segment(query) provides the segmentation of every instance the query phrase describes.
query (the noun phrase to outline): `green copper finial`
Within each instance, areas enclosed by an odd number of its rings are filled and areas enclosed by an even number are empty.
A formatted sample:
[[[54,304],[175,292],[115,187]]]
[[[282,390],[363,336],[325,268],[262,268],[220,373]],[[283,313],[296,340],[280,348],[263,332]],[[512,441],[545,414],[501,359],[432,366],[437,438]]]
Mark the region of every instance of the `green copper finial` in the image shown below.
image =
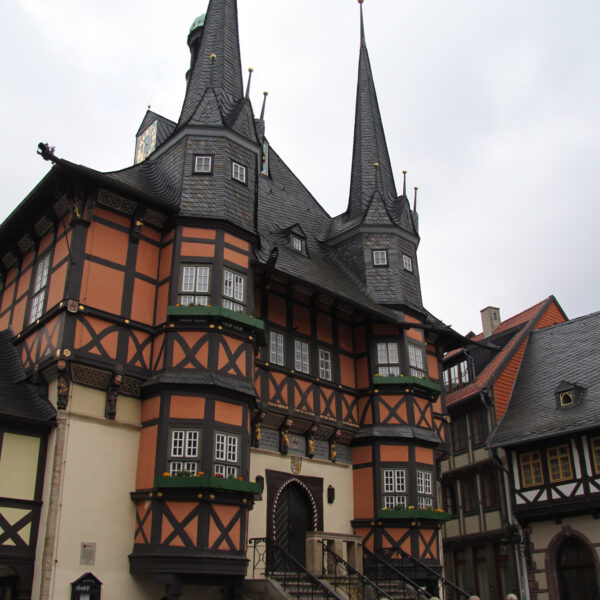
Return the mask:
[[[191,33],[197,29],[202,28],[204,25],[206,16],[206,12],[195,19],[190,29],[190,33]]]

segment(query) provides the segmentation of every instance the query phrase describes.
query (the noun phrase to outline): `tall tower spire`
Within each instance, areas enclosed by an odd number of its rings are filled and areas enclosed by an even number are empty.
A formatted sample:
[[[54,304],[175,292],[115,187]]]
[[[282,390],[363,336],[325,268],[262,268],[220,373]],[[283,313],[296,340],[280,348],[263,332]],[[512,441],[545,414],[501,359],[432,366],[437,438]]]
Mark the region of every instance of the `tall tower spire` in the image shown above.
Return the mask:
[[[188,84],[180,118],[179,126],[188,122],[208,88],[213,89],[224,113],[229,112],[231,106],[244,97],[239,42],[237,0],[211,0],[203,24],[201,20],[196,20],[188,37],[188,42],[192,55],[192,62],[188,76]]]
[[[362,0],[359,0],[360,8],[360,27],[361,39],[358,78],[353,154],[350,193],[347,215],[352,218],[364,214],[374,193],[378,190],[385,195],[396,197],[396,190],[374,83],[365,37]],[[375,164],[379,165],[377,169],[373,168]]]

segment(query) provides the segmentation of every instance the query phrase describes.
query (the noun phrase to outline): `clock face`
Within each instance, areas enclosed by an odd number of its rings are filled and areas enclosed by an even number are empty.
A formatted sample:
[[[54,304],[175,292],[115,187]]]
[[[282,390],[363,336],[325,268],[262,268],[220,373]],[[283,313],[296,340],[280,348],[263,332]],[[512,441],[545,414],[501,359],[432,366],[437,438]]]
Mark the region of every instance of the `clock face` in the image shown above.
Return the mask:
[[[157,125],[157,121],[155,121],[137,137],[136,143],[135,164],[139,163],[146,159],[156,148]]]

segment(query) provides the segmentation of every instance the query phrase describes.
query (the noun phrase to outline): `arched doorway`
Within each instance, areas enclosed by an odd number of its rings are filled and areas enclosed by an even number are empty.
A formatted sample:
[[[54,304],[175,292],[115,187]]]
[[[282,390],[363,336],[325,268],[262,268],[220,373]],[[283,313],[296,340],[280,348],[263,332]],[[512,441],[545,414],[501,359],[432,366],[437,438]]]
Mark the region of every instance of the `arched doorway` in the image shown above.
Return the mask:
[[[598,578],[592,548],[576,537],[569,537],[562,542],[558,549],[556,556],[560,600],[597,600],[600,596],[600,591],[598,587]]]
[[[0,600],[14,600],[16,596],[17,575],[14,570],[7,566],[0,564]]]
[[[291,555],[299,562],[304,565],[306,564],[306,549],[305,532],[313,530],[313,510],[306,491],[297,483],[293,481],[283,487],[278,496],[274,511],[274,536],[276,544]]]

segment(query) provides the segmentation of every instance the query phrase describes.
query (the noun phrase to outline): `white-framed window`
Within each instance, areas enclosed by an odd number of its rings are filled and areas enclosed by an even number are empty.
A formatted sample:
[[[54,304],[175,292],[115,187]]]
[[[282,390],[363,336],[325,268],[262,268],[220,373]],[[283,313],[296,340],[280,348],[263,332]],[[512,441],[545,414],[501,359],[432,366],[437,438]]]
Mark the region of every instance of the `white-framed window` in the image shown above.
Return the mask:
[[[223,286],[223,294],[224,298],[222,307],[239,312],[243,312],[245,308],[244,306],[245,298],[245,277],[232,271],[225,269],[224,271]]]
[[[433,504],[433,496],[432,473],[428,471],[417,470],[417,493],[418,497],[417,500],[419,508],[430,508]]]
[[[215,475],[219,474],[225,477],[237,477],[239,469],[239,440],[238,436],[224,433],[215,433],[214,470]]]
[[[46,288],[48,281],[50,262],[50,254],[46,254],[39,262],[36,269],[34,282],[33,295],[31,303],[29,323],[33,323],[42,316],[44,308],[44,303],[46,295]]]
[[[170,432],[170,440],[168,470],[171,475],[184,471],[191,474],[197,474],[199,465],[200,455],[200,431],[192,429],[172,429]]]
[[[293,249],[299,252],[303,252],[303,240],[299,237],[295,235],[291,234],[291,240]]]
[[[194,173],[204,174],[208,174],[212,173],[212,156],[208,155],[200,155],[194,157]]]
[[[331,381],[332,379],[331,352],[328,350],[320,348],[319,351],[319,377],[326,380]]]
[[[398,349],[398,344],[394,342],[392,343],[377,343],[377,352],[378,374],[382,376],[400,376],[400,365]]]
[[[423,349],[419,346],[408,343],[408,355],[410,370],[410,375],[415,377],[424,378],[425,376],[425,370],[423,353]]]
[[[184,306],[197,305],[207,306],[209,298],[211,266],[203,265],[184,265],[181,270],[179,304]]]
[[[414,271],[413,270],[413,266],[412,259],[410,256],[403,254],[403,265],[404,269],[410,272]]]
[[[269,359],[270,363],[282,366],[284,365],[284,345],[285,339],[283,334],[271,330],[269,340]]]
[[[406,508],[407,503],[406,492],[406,469],[383,469],[383,504],[385,508]]]
[[[232,177],[233,179],[242,183],[246,183],[246,175],[247,171],[245,166],[235,162],[232,162]]]
[[[420,509],[424,509],[431,508],[433,505],[433,497],[419,496],[418,499],[418,508]]]
[[[295,370],[306,374],[310,373],[309,354],[309,344],[300,340],[295,340],[294,348],[295,350]]]
[[[387,250],[373,250],[372,257],[373,255],[373,266],[388,266],[388,255]]]

